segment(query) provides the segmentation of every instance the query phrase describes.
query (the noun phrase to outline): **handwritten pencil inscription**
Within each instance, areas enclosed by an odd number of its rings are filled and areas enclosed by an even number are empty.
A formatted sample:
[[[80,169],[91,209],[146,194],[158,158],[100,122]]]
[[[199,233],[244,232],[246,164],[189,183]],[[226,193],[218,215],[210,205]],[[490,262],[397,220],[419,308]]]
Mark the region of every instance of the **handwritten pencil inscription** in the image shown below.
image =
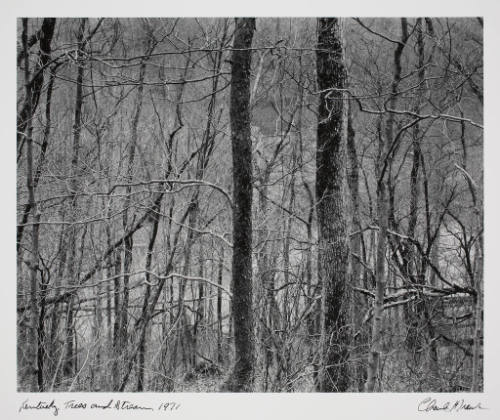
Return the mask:
[[[105,402],[91,402],[73,399],[64,401],[58,404],[55,399],[48,401],[31,401],[27,399],[21,403],[18,412],[37,410],[51,412],[54,416],[58,416],[61,411],[101,410],[105,411],[109,410],[120,411],[157,411],[161,412],[176,411],[180,408],[181,404],[176,402],[162,402],[153,406],[138,403],[128,400],[117,400],[111,399]]]
[[[467,402],[463,399],[452,401],[438,402],[437,400],[430,397],[427,397],[419,403],[417,408],[419,412],[436,412],[434,411],[453,412],[466,411],[488,409],[482,406],[481,403],[472,404]]]

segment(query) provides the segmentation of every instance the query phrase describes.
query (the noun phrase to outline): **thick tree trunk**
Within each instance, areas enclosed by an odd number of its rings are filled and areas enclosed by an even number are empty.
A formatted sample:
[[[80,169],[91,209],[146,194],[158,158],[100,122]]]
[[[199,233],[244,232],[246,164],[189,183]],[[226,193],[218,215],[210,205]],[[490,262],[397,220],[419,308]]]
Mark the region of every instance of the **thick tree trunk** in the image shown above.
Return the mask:
[[[24,137],[28,126],[37,107],[43,87],[44,75],[51,57],[51,45],[55,27],[56,18],[44,18],[39,35],[40,46],[39,51],[39,58],[33,72],[33,79],[27,85],[27,94],[24,103],[17,116],[17,145],[18,149],[17,160],[21,156],[24,143]],[[18,253],[19,251],[19,245],[22,235],[22,227],[20,226],[17,233],[18,245]],[[26,41],[26,48],[23,49],[23,54],[26,61],[29,60],[28,46]]]
[[[232,308],[234,322],[235,344],[235,364],[230,377],[225,385],[228,391],[240,392],[252,390],[254,359],[254,342],[252,302],[252,156],[250,130],[250,76],[252,39],[255,29],[255,19],[249,18],[236,18],[233,50],[232,57],[232,71],[230,101],[231,135],[233,166],[233,193],[234,197],[233,222],[232,291],[233,289]]]
[[[36,372],[40,362],[39,358],[40,354],[36,350],[39,344],[39,313],[38,315],[39,307],[37,295],[38,291],[39,248],[39,230],[40,214],[36,202],[34,192],[33,147],[32,130],[33,104],[33,99],[31,91],[29,87],[29,58],[27,46],[28,18],[23,18],[23,31],[22,35],[23,49],[25,56],[25,67],[24,71],[27,109],[26,113],[27,123],[26,131],[27,153],[27,180],[28,198],[29,206],[33,209],[34,221],[32,231],[32,240],[30,264],[30,289],[31,321],[30,325],[31,333],[29,334],[30,340],[28,344],[31,351],[29,364],[33,372]],[[39,372],[38,375],[34,374],[32,382],[32,391],[40,390],[40,376],[43,372]]]
[[[320,392],[344,392],[349,388],[350,382],[348,371],[349,334],[348,329],[348,303],[346,289],[348,278],[348,264],[349,244],[347,236],[347,225],[345,205],[344,201],[346,177],[346,105],[344,89],[346,81],[346,73],[343,46],[343,22],[337,18],[320,18],[318,22],[317,79],[320,92],[317,136],[316,173],[316,193],[318,224],[318,272],[323,291],[322,296],[322,320],[321,324],[322,346],[322,363],[318,386]]]

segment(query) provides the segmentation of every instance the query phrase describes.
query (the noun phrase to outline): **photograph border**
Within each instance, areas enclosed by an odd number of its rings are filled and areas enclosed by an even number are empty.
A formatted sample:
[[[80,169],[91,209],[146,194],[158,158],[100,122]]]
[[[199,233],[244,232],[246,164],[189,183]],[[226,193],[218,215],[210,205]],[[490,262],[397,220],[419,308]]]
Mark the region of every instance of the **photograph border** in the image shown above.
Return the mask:
[[[308,0],[297,6],[284,1],[273,2],[258,0],[239,5],[229,1],[203,2],[199,0],[172,3],[168,1],[112,2],[92,0],[76,3],[60,0],[25,0],[19,1],[5,0],[0,7],[2,12],[1,37],[3,44],[4,63],[0,70],[3,83],[0,118],[4,150],[0,153],[2,173],[2,189],[6,202],[1,206],[2,222],[1,256],[7,269],[3,271],[3,288],[5,300],[0,307],[4,342],[0,347],[1,374],[0,385],[1,404],[0,417],[7,419],[21,418],[32,419],[54,417],[54,410],[21,410],[23,402],[56,401],[61,407],[68,400],[105,404],[110,400],[131,401],[138,405],[156,407],[154,412],[135,410],[60,410],[57,417],[72,419],[104,418],[135,418],[218,419],[315,419],[396,419],[449,418],[453,416],[469,419],[500,419],[500,360],[500,341],[498,333],[500,284],[495,275],[495,260],[500,253],[500,246],[497,239],[500,234],[498,215],[500,211],[498,190],[500,146],[500,103],[500,5],[498,0],[453,1],[449,0],[421,0],[407,4],[396,0],[331,2]],[[95,16],[124,17],[203,17],[208,16],[305,17],[328,16],[341,16],[380,17],[423,16],[484,17],[484,92],[484,204],[485,223],[484,236],[484,391],[480,393],[377,393],[370,394],[270,393],[235,394],[217,393],[33,393],[17,392],[16,367],[16,260],[14,243],[16,220],[16,173],[15,156],[16,46],[16,18],[45,16],[68,17]],[[484,409],[430,412],[419,411],[419,406],[427,398],[435,399],[441,405],[461,400],[472,406],[479,404]],[[172,402],[180,405],[174,410],[161,410],[159,405]]]

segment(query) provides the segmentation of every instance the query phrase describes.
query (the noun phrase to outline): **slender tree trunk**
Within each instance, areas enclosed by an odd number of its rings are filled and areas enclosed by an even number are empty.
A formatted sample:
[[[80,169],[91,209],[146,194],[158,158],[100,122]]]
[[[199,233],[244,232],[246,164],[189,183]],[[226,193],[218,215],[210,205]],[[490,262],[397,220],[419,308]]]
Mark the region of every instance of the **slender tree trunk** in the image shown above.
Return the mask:
[[[153,216],[153,220],[146,258],[146,264],[145,268],[146,272],[145,277],[146,277],[145,294],[144,304],[147,306],[149,302],[150,291],[151,287],[150,284],[150,272],[152,267],[153,253],[155,243],[159,224],[159,216],[155,213]],[[142,392],[144,388],[145,357],[146,349],[146,337],[140,342],[139,347],[137,374],[137,392]],[[158,207],[156,211],[160,210]]]
[[[176,343],[174,347],[175,352],[174,357],[174,364],[177,357],[177,350],[181,348],[181,359],[185,368],[187,368],[188,360],[186,348],[190,343],[187,343],[189,326],[187,323],[187,318],[184,303],[186,292],[186,279],[180,279],[179,293],[178,298],[178,309],[176,318],[178,327],[177,330]],[[185,254],[184,265],[182,274],[186,277],[190,275],[192,252],[193,245],[195,238],[195,231],[197,224],[198,213],[197,204],[197,198],[193,197],[189,207],[188,229],[187,234]]]
[[[255,18],[236,18],[232,60],[232,68],[230,102],[231,133],[233,168],[233,193],[234,197],[233,222],[232,291],[233,289],[232,308],[234,321],[235,343],[235,364],[230,377],[225,385],[228,391],[239,392],[252,390],[255,350],[253,324],[252,297],[252,160],[250,129],[250,73],[252,40],[255,29]]]
[[[347,138],[347,153],[349,161],[349,170],[347,178],[351,199],[351,227],[355,234],[350,237],[350,245],[351,255],[350,259],[351,273],[351,284],[356,287],[364,287],[363,280],[361,277],[361,266],[360,262],[362,249],[362,237],[359,210],[359,168],[355,137],[355,133],[352,122],[352,113],[351,108],[349,105],[348,115]],[[359,309],[366,306],[366,300],[365,296],[353,294],[350,304],[351,317],[354,328],[353,343],[354,346],[353,351],[355,361],[353,367],[353,373],[359,391],[362,391],[366,380],[366,369],[363,363],[357,361],[362,359],[368,338],[363,325],[362,311]]]
[[[198,296],[196,306],[196,310],[194,323],[193,328],[193,365],[196,366],[197,364],[197,354],[202,352],[198,348],[200,336],[203,330],[202,324],[205,318],[205,307],[204,300],[205,290],[205,286],[204,282],[200,281],[198,283]],[[205,274],[204,271],[203,243],[200,241],[199,245],[198,274],[199,278],[203,278]]]
[[[372,341],[369,356],[367,378],[365,388],[366,392],[373,392],[375,388],[379,367],[380,356],[382,352],[382,321],[386,282],[385,264],[388,223],[387,210],[386,187],[383,181],[379,179],[377,198],[377,208],[379,229],[376,256],[376,267],[375,271],[376,283],[375,298],[373,306],[372,337]]]
[[[71,166],[70,197],[71,208],[70,213],[70,221],[74,223],[76,214],[77,204],[78,177],[79,171],[79,158],[80,142],[82,123],[83,91],[83,79],[84,65],[83,61],[84,53],[84,34],[86,23],[86,18],[81,18],[77,37],[78,51],[78,68],[77,73],[75,103],[73,133],[72,156]],[[75,367],[74,338],[73,299],[73,294],[70,294],[67,304],[66,331],[66,355],[64,365],[64,374],[69,377],[73,376]],[[75,258],[76,252],[77,228],[74,224],[70,226],[68,273],[68,279],[70,286],[74,285],[78,275],[75,271],[76,260]]]
[[[102,296],[101,298],[102,290],[102,284],[99,282],[94,291],[96,298],[94,306],[93,339],[96,347],[95,354],[95,364],[97,367],[97,369],[93,366],[91,366],[93,379],[91,385],[91,390],[100,390],[101,386],[100,379],[103,375],[97,376],[97,386],[96,386],[94,377],[95,375],[94,371],[97,370],[98,375],[100,371],[102,359],[102,343],[101,339],[103,335],[103,313]],[[94,234],[92,232],[92,237]]]
[[[45,329],[46,303],[48,288],[48,283],[50,279],[50,273],[47,273],[47,278],[41,283],[40,302],[40,309],[38,333],[38,388],[40,392],[44,390],[44,363],[48,347],[50,349],[52,341],[47,342]],[[55,68],[50,77],[46,97],[45,120],[45,126],[43,134],[43,138],[37,167],[33,181],[33,189],[36,189],[39,181],[44,163],[49,140],[51,124],[51,100],[55,77]],[[28,219],[28,214],[30,210],[26,209],[23,218],[23,222]],[[40,216],[35,213],[34,220],[39,220]],[[61,251],[61,245],[58,250]]]
[[[368,370],[365,391],[370,392],[374,391],[379,371],[379,363],[382,350],[383,327],[382,323],[384,299],[386,286],[386,260],[387,234],[389,219],[389,201],[392,196],[390,169],[392,165],[392,158],[388,154],[390,146],[393,140],[394,115],[389,113],[385,129],[385,139],[382,130],[382,121],[379,121],[378,130],[378,153],[376,165],[377,193],[376,205],[379,228],[376,250],[375,281],[375,297],[373,305],[372,333],[368,363]],[[401,60],[402,54],[408,38],[407,23],[406,19],[402,17],[401,22],[402,33],[401,39],[394,51],[394,74],[391,86],[391,96],[389,100],[389,108],[394,109],[397,101],[398,89],[401,78],[402,65]]]
[[[123,243],[123,291],[120,314],[120,327],[119,344],[121,353],[120,358],[126,361],[128,357],[128,337],[129,285],[129,275],[133,262],[133,235],[129,235]],[[143,84],[146,68],[146,59],[143,59],[139,71],[139,83],[136,100],[134,116],[132,122],[126,179],[127,183],[131,184],[133,180],[134,163],[136,147],[138,139],[138,127],[141,114],[143,101],[144,83]],[[122,223],[124,234],[130,229],[131,222],[129,219],[129,209],[131,202],[131,196],[132,188],[129,184],[126,188],[126,196],[124,204]],[[147,52],[148,56],[151,50],[149,47]]]
[[[482,387],[481,378],[483,377],[481,367],[480,358],[481,356],[483,323],[483,293],[482,289],[483,273],[483,261],[482,238],[480,238],[480,243],[477,248],[475,278],[475,290],[477,294],[475,299],[474,312],[474,325],[473,342],[472,373],[471,392],[479,392]]]
[[[409,215],[407,235],[410,239],[415,239],[418,216],[418,204],[420,192],[420,165],[422,160],[421,141],[421,131],[418,123],[413,126],[412,141],[413,158],[412,167],[410,175],[410,194]],[[424,321],[425,302],[416,305],[416,313],[413,313],[407,305],[406,308],[406,314],[408,326],[408,338],[409,350],[416,355],[421,348],[421,342],[423,338],[421,335],[422,325]],[[425,80],[424,53],[424,49],[422,25],[422,19],[418,18],[416,22],[418,61],[417,68],[419,85],[414,106],[414,111],[417,115],[420,111]],[[414,282],[421,283],[426,279],[424,278],[425,270],[419,273],[414,244],[410,241],[407,245],[407,252],[405,253],[406,267],[406,274],[409,280]]]
[[[40,308],[37,335],[38,339],[37,352],[37,373],[38,391],[42,393],[45,389],[45,377],[44,373],[46,354],[46,336],[45,327],[46,305],[46,300],[49,278],[48,276],[45,280],[42,275],[42,280],[40,290]]]
[[[224,361],[223,350],[223,346],[222,339],[223,341],[222,318],[222,291],[220,287],[217,290],[217,347],[217,358],[218,364],[222,366]],[[222,244],[219,258],[218,275],[218,280],[217,282],[219,286],[222,286],[223,275],[224,261],[224,247]]]
[[[57,355],[60,348],[57,342],[57,337],[59,330],[59,324],[61,316],[59,309],[59,305],[57,302],[53,304],[52,309],[50,325],[50,334],[47,346],[51,355],[51,367],[53,372],[57,372],[57,361],[58,357]],[[55,293],[53,297],[57,298],[66,268],[67,253],[66,238],[66,228],[63,226],[61,230],[58,248],[60,257],[59,263],[54,284]],[[65,216],[64,210],[61,215],[61,219],[64,220]],[[54,379],[57,380],[57,374],[54,373]]]
[[[111,371],[112,381],[112,390],[116,391],[119,387],[121,375],[120,370],[120,360],[119,360],[121,351],[120,346],[120,320],[121,322],[120,313],[120,284],[121,262],[121,253],[119,248],[114,253],[114,261],[113,300],[114,313],[113,328],[113,336],[112,367]]]
[[[316,182],[316,193],[318,224],[318,272],[323,291],[322,296],[321,336],[322,365],[317,389],[322,392],[344,392],[349,388],[350,382],[348,371],[349,334],[348,329],[348,305],[346,287],[348,280],[348,261],[349,245],[347,237],[347,220],[344,199],[346,176],[346,104],[344,90],[346,79],[343,45],[343,21],[337,18],[319,18],[318,23],[317,79],[320,92],[318,116],[316,163],[317,167]]]
[[[256,353],[262,360],[264,372],[264,391],[268,390],[269,369],[272,363],[272,341],[271,332],[273,328],[272,315],[272,301],[274,298],[273,286],[274,282],[274,274],[270,265],[270,252],[268,244],[269,229],[267,220],[269,216],[268,201],[267,197],[268,191],[268,186],[271,168],[267,162],[259,181],[260,185],[258,196],[259,217],[263,220],[261,228],[257,232],[257,241],[259,244],[259,252],[257,255],[257,275],[259,279],[259,288],[254,292],[255,300],[255,304],[260,310],[259,317],[261,321],[257,325],[257,332],[259,339],[259,347]]]

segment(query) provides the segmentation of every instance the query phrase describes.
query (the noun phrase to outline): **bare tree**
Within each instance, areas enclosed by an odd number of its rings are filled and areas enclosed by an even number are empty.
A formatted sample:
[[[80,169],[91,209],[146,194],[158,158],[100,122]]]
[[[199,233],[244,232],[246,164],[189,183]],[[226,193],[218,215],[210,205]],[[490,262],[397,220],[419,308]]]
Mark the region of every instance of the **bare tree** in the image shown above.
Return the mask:
[[[322,352],[322,369],[318,384],[318,390],[325,392],[342,392],[347,390],[350,384],[347,361],[349,340],[347,287],[348,279],[348,261],[349,249],[345,203],[347,105],[345,98],[346,71],[344,59],[343,22],[341,18],[320,18],[318,22],[317,69],[317,79],[320,92],[318,112],[316,194],[318,221],[318,273],[322,288],[322,312],[321,316]]]
[[[232,59],[230,112],[231,124],[231,135],[233,166],[233,193],[234,197],[233,222],[232,293],[232,311],[234,322],[235,344],[235,364],[231,375],[226,384],[227,390],[238,392],[251,390],[253,375],[255,346],[254,341],[252,301],[252,166],[250,127],[250,75],[252,38],[255,30],[255,19],[247,18],[236,18],[235,23],[235,28]]]

